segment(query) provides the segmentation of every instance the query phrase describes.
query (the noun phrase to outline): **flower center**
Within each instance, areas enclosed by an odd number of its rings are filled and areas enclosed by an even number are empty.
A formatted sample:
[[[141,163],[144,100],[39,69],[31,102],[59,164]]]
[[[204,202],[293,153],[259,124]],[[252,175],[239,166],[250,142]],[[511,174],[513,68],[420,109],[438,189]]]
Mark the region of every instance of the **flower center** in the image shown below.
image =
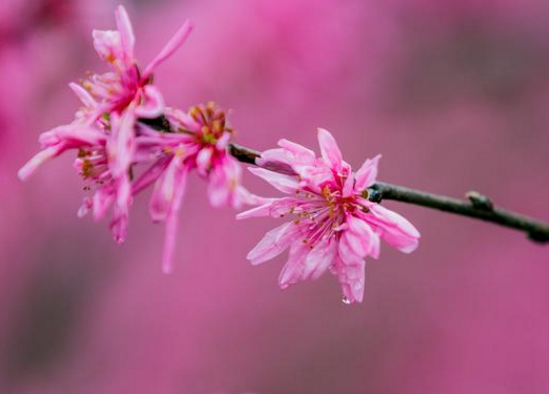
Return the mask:
[[[225,111],[220,110],[214,102],[209,102],[205,105],[201,105],[190,107],[189,114],[200,126],[200,131],[196,134],[198,142],[204,145],[215,145],[220,138],[226,133],[234,134],[234,130],[227,126]]]

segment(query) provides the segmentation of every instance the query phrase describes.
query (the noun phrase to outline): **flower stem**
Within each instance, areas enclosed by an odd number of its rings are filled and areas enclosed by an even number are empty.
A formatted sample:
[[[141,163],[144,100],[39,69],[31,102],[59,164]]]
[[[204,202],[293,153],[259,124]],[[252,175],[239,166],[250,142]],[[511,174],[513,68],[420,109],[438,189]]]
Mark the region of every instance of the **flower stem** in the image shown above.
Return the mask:
[[[494,206],[489,198],[477,192],[470,192],[466,195],[469,200],[463,200],[431,193],[382,182],[378,182],[371,187],[364,191],[364,196],[373,202],[379,203],[383,200],[391,200],[408,203],[486,221],[525,232],[530,240],[541,243],[549,243],[549,224],[506,210]],[[241,162],[254,165],[256,158],[260,157],[260,152],[242,146],[231,144],[229,148],[231,155]]]

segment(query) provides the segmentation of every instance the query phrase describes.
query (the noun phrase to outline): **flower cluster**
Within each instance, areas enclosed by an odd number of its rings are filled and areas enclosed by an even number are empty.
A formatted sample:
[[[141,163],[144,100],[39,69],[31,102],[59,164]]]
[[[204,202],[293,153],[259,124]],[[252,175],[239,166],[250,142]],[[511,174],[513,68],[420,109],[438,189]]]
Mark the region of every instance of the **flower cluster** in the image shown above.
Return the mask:
[[[192,108],[187,112],[165,106],[161,92],[152,82],[155,68],[174,53],[185,41],[192,29],[191,23],[187,21],[152,61],[142,71],[134,57],[135,39],[130,21],[124,8],[120,5],[115,13],[117,31],[93,31],[94,46],[100,58],[110,67],[110,71],[102,74],[92,74],[79,84],[71,83],[70,87],[82,103],[72,123],[55,128],[42,134],[39,139],[42,149],[19,172],[20,179],[26,179],[44,162],[69,150],[76,150],[75,168],[87,183],[85,190],[93,191],[93,195],[85,197],[77,215],[83,216],[91,210],[96,221],[103,218],[112,206],[113,213],[110,225],[115,239],[122,243],[126,237],[130,210],[134,195],[154,183],[154,190],[150,206],[152,220],[166,222],[166,236],[163,265],[165,271],[170,271],[177,225],[177,216],[185,188],[187,174],[194,169],[209,182],[209,197],[213,206],[229,205],[239,208],[248,198],[248,192],[240,185],[241,171],[239,163],[227,154],[227,146],[233,133],[227,122],[225,114],[212,103]]]
[[[117,31],[93,31],[94,46],[101,59],[110,66],[110,71],[102,74],[92,74],[79,84],[71,83],[70,87],[83,104],[72,122],[41,134],[39,141],[43,149],[18,171],[20,179],[26,179],[44,162],[69,150],[75,151],[75,168],[86,183],[84,189],[92,193],[84,198],[77,216],[85,216],[90,210],[97,221],[112,209],[111,229],[116,240],[122,243],[126,237],[130,210],[135,195],[151,185],[150,216],[154,222],[165,222],[166,230],[163,260],[164,272],[171,271],[180,209],[188,175],[192,170],[208,182],[208,198],[213,207],[228,205],[238,209],[244,204],[259,205],[237,216],[241,219],[260,216],[291,217],[290,221],[269,232],[249,254],[248,259],[255,265],[273,258],[290,248],[289,258],[280,275],[279,284],[283,288],[302,280],[319,278],[328,269],[339,278],[346,303],[362,302],[364,289],[364,266],[366,257],[378,258],[381,238],[403,252],[410,253],[418,246],[419,232],[402,216],[368,200],[367,188],[375,183],[379,157],[366,161],[358,171],[353,172],[350,165],[344,161],[335,140],[328,131],[319,128],[318,137],[322,156],[317,158],[313,151],[287,140],[281,140],[278,148],[263,152],[250,170],[288,196],[268,199],[251,195],[241,184],[242,166],[229,152],[229,143],[234,133],[227,121],[226,114],[213,103],[195,106],[186,111],[166,106],[161,92],[153,83],[153,70],[183,45],[193,26],[187,21],[154,59],[142,71],[134,57],[134,35],[127,13],[122,6],[115,11]]]

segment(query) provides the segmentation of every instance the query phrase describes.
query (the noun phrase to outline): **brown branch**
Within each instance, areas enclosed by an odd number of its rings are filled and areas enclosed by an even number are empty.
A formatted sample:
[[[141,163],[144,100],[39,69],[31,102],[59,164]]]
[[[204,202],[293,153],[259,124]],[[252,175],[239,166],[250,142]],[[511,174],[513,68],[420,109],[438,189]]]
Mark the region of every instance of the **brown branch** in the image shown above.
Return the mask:
[[[489,198],[477,192],[469,192],[466,196],[469,200],[463,200],[421,191],[382,182],[378,182],[363,192],[364,197],[373,202],[379,203],[383,200],[392,200],[411,204],[469,217],[493,223],[525,232],[532,241],[543,243],[549,243],[549,224],[509,211],[496,207]],[[261,156],[261,152],[231,143],[229,149],[230,154],[242,163],[256,165],[256,159]],[[165,122],[164,117],[145,122],[150,126],[160,131],[171,132],[169,128],[169,122]]]

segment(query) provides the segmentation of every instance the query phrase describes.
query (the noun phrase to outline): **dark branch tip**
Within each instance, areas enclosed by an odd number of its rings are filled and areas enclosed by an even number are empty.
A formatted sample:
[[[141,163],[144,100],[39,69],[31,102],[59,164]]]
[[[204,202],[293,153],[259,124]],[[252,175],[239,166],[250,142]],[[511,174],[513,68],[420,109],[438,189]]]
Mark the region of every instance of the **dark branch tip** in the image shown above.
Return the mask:
[[[529,239],[534,242],[543,244],[549,242],[549,232],[543,231],[532,231],[528,233],[528,239]]]

